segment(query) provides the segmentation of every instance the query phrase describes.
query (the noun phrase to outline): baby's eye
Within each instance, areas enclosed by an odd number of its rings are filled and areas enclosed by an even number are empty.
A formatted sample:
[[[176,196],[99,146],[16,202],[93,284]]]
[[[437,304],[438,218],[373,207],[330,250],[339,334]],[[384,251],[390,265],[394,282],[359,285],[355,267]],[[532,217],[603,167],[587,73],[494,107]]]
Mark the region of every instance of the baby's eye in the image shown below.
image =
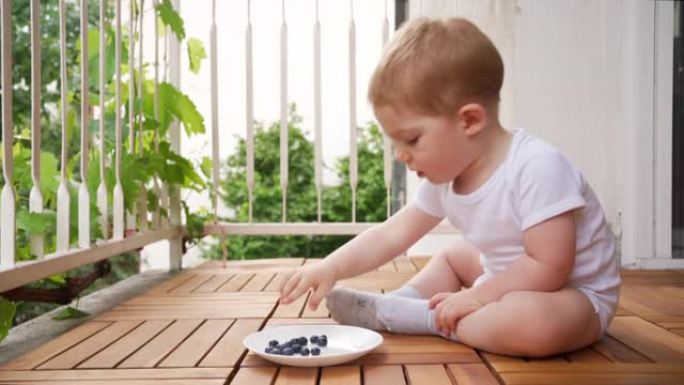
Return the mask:
[[[409,145],[413,145],[417,143],[420,137],[421,136],[416,136],[416,137],[412,139],[407,142]]]

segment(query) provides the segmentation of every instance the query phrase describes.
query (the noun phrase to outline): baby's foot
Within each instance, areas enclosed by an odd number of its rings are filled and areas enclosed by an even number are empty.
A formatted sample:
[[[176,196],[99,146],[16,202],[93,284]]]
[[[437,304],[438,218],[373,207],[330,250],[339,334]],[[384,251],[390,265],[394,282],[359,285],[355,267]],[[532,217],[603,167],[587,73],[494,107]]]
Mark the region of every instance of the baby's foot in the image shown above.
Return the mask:
[[[326,305],[330,312],[333,319],[341,324],[357,326],[379,331],[386,331],[385,326],[377,319],[377,305],[381,295],[373,293],[365,292],[344,288],[337,288],[330,291],[326,297]]]

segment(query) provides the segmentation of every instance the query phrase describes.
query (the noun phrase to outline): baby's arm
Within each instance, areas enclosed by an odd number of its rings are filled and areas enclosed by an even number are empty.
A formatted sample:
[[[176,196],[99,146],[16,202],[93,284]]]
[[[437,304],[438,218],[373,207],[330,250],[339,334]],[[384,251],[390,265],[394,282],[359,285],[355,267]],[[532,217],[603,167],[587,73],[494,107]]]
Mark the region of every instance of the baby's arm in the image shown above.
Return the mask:
[[[315,290],[309,303],[312,308],[316,308],[321,300],[332,287],[337,280],[348,278],[370,271],[380,266],[401,253],[439,223],[442,219],[426,214],[410,203],[386,221],[374,226],[360,234],[325,258],[322,262],[316,264],[308,265],[286,274],[280,289],[282,303],[290,303],[310,289]]]
[[[473,294],[483,305],[500,299],[504,294],[515,291],[539,291],[548,292],[555,291],[565,286],[574,266],[575,256],[576,236],[574,211],[568,211],[538,224],[524,231],[523,238],[526,253],[509,266],[506,270],[487,280],[473,290]]]

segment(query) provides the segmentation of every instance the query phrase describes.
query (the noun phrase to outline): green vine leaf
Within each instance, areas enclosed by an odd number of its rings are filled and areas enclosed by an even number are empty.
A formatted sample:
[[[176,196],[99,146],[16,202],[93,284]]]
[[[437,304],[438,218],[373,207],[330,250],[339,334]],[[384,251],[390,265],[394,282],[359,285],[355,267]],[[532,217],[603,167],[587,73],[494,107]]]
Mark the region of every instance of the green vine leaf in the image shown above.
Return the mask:
[[[189,66],[191,71],[196,74],[199,73],[201,67],[201,63],[203,59],[207,58],[207,56],[203,43],[200,39],[194,38],[190,38],[187,42],[187,48],[189,59]]]
[[[0,297],[0,341],[2,341],[8,334],[13,322],[16,309],[16,305],[12,302]]]
[[[157,9],[158,14],[162,22],[170,27],[179,40],[183,40],[185,37],[185,33],[184,24],[183,20],[174,8],[170,0],[162,0],[162,2],[158,4]]]
[[[51,319],[59,321],[60,320],[76,319],[85,317],[89,315],[89,313],[79,310],[70,306],[68,306],[58,314]]]

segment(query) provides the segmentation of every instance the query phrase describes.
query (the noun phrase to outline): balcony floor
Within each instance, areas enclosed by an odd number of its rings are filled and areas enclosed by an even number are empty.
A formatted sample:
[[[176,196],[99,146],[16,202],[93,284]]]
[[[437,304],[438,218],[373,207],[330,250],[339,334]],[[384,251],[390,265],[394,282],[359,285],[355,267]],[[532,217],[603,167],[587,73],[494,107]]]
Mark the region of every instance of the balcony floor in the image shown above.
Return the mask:
[[[149,291],[73,329],[44,345],[8,363],[0,364],[0,384],[189,384],[383,384],[427,384],[431,385],[452,384],[684,384],[684,271],[625,271],[620,310],[605,337],[588,349],[536,361],[488,354],[436,337],[386,335],[383,345],[371,353],[345,366],[319,368],[296,368],[275,366],[245,351],[241,343],[244,336],[267,325],[333,323],[323,305],[314,313],[305,307],[306,297],[289,306],[277,306],[277,271],[304,263],[303,259],[278,259],[230,263],[223,269],[220,263],[211,262],[173,277]],[[371,273],[343,282],[347,286],[376,291],[391,290],[400,286],[427,262],[427,258],[416,257],[408,259],[399,259]]]

